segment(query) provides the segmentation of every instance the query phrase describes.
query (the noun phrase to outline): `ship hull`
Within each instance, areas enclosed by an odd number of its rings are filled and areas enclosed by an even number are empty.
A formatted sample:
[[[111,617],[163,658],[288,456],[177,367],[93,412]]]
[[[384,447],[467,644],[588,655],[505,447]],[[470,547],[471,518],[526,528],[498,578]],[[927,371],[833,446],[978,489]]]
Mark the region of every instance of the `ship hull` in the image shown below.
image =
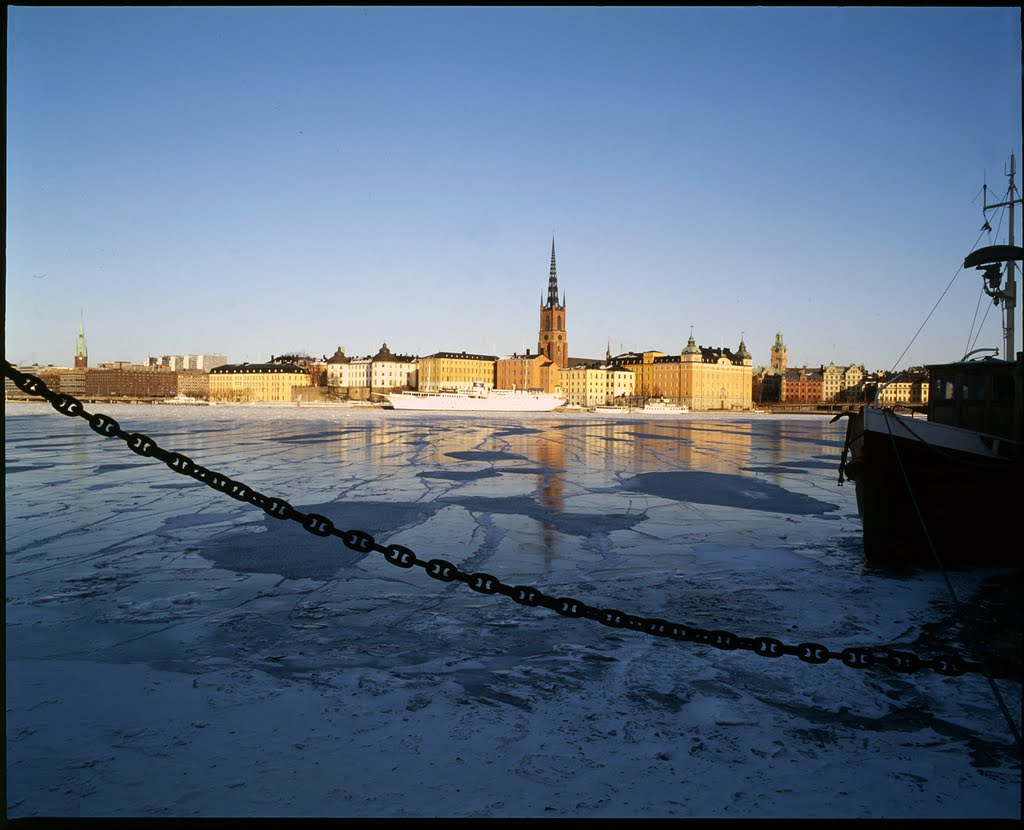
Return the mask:
[[[477,396],[460,394],[400,393],[388,395],[388,399],[395,410],[467,412],[545,412],[552,411],[565,403],[564,399],[554,395],[543,394],[539,395],[512,392],[507,394],[492,394]]]
[[[911,564],[956,569],[984,566],[997,567],[1021,565],[1020,540],[1007,532],[1009,514],[1023,505],[1022,462],[1018,444],[989,435],[865,407],[851,416],[846,437],[851,457],[845,466],[846,476],[855,482],[858,510],[862,521],[865,557],[875,563]]]
[[[648,405],[643,408],[642,412],[646,414],[651,414],[660,415],[658,414],[670,415],[689,414],[689,409],[685,407],[657,406],[652,406]]]

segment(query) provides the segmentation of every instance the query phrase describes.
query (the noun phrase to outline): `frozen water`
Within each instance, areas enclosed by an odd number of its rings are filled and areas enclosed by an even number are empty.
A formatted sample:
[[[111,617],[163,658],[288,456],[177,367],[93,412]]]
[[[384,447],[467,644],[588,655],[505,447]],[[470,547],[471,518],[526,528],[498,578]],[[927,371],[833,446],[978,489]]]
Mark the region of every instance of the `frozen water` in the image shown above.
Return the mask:
[[[9,816],[152,816],[1020,817],[1020,768],[1011,733],[984,678],[851,670],[834,661],[822,666],[658,639],[530,608],[391,566],[377,554],[359,555],[169,471],[43,404],[11,405],[6,412],[6,531],[7,787]],[[970,628],[954,615],[941,575],[928,572],[889,573],[863,564],[853,488],[835,486],[844,427],[816,417],[672,417],[429,414],[286,407],[107,407],[123,426],[259,490],[428,557],[611,609],[791,643],[819,642],[834,650],[863,645],[934,654],[1020,647],[1007,627]],[[976,598],[1005,583],[1006,571],[953,573],[954,586],[971,615],[984,617],[994,605]],[[1019,724],[1020,680],[997,683]]]

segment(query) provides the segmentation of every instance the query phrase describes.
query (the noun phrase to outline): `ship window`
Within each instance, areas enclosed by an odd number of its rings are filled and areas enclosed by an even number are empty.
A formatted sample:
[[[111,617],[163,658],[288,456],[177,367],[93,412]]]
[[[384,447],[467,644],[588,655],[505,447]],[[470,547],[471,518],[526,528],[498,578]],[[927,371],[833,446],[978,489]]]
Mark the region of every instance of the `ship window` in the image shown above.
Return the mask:
[[[951,380],[943,378],[936,378],[935,383],[934,399],[938,401],[947,400],[952,400],[955,396],[955,389],[954,384]]]
[[[980,401],[985,399],[985,377],[981,375],[968,375],[965,379],[963,390],[963,400],[968,401]]]
[[[1014,397],[1014,382],[1012,377],[1005,375],[1001,375],[993,378],[993,401],[1012,401]]]

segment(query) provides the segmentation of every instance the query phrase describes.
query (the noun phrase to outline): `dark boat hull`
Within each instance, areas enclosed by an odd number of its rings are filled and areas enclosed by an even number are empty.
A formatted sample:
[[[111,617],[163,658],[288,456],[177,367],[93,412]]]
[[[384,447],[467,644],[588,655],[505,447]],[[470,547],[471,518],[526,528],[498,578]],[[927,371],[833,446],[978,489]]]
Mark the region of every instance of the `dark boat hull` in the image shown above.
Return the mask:
[[[989,435],[897,415],[888,411],[865,408],[851,416],[847,434],[850,458],[845,467],[846,476],[855,482],[867,560],[878,563],[910,564],[949,568],[1018,566],[1022,563],[1020,538],[1009,529],[1016,525],[1017,511],[1024,509],[1020,446]]]

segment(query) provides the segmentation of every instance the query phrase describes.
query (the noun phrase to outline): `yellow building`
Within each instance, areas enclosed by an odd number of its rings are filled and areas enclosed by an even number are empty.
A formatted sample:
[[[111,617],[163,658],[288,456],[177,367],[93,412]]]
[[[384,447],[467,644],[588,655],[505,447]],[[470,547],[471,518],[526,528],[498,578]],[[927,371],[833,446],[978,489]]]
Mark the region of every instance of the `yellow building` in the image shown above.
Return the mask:
[[[849,390],[857,388],[863,379],[864,375],[863,368],[854,364],[845,368],[837,366],[831,362],[827,366],[822,368],[823,383],[822,388],[822,400],[828,402],[837,402],[849,399],[850,395]]]
[[[698,347],[691,333],[686,346],[679,355],[668,355],[655,351],[622,355],[612,361],[635,372],[635,396],[663,398],[688,406],[691,410],[752,410],[753,367],[751,357],[742,340],[736,353],[724,348]]]
[[[448,352],[441,352],[419,359],[417,376],[419,392],[470,390],[475,382],[482,382],[488,389],[495,388],[497,356],[493,356]]]
[[[244,363],[235,365],[222,365],[211,370],[209,374],[209,398],[211,402],[289,402],[293,401],[292,388],[312,385],[308,370],[293,364],[282,363],[254,364]]]
[[[877,405],[881,407],[897,404],[920,405],[927,405],[929,398],[929,386],[928,377],[924,370],[911,371],[886,386],[884,378],[878,384]]]
[[[654,361],[658,358],[665,357],[664,353],[656,350],[649,350],[641,353],[635,352],[622,354],[610,360],[613,365],[620,366],[631,371],[634,377],[634,395],[645,397],[660,396],[661,393],[654,393]]]
[[[831,402],[838,400],[843,389],[843,371],[832,362],[830,362],[827,367],[823,367],[821,371],[822,375],[822,400]]]

